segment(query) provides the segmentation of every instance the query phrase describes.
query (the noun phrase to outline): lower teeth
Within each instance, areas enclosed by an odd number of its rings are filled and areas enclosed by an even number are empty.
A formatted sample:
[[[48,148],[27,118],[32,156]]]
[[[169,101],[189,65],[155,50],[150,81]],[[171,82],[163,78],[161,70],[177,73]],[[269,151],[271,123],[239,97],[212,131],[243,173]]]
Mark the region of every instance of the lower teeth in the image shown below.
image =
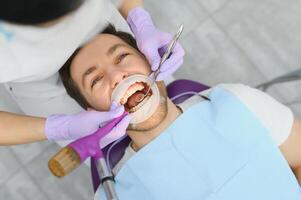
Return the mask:
[[[148,96],[146,97],[137,105],[129,110],[130,113],[136,112],[137,110],[143,106],[150,97],[151,96]]]

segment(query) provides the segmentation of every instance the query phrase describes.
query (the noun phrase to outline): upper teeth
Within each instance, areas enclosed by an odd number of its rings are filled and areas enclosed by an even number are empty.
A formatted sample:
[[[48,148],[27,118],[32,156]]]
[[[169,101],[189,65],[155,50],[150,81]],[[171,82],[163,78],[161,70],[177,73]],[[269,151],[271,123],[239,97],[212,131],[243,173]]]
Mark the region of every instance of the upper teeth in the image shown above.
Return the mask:
[[[143,84],[136,83],[132,85],[131,85],[125,94],[122,98],[120,102],[122,104],[120,105],[124,105],[127,102],[128,98],[136,92],[144,89],[144,88]]]

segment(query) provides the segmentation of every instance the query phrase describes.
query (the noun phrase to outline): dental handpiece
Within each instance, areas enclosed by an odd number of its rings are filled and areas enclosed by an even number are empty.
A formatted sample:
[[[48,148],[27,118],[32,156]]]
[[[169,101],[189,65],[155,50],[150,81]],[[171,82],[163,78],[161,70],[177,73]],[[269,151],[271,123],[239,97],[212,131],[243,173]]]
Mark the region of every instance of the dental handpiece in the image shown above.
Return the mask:
[[[128,113],[124,112],[121,116],[114,119],[91,135],[86,136],[71,143],[67,146],[62,149],[55,155],[49,161],[48,165],[50,170],[54,175],[58,177],[62,177],[66,175],[72,171],[77,167],[89,157],[91,157],[96,161],[96,165],[104,190],[106,196],[108,200],[118,200],[114,185],[114,179],[113,175],[111,171],[108,167],[103,154],[102,150],[99,145],[102,138],[109,133],[112,128],[122,120]]]
[[[100,174],[100,179],[103,186],[106,197],[109,200],[118,200],[118,197],[115,190],[114,183],[115,182],[114,179],[113,175],[111,171],[108,167],[106,162],[104,158],[100,158],[100,159],[96,161],[96,166],[99,176]]]
[[[76,168],[89,157],[93,157],[96,161],[100,159],[105,157],[104,156],[100,147],[99,144],[102,138],[112,130],[112,128],[122,120],[128,113],[126,112],[120,116],[114,119],[91,135],[86,136],[75,141],[63,148],[50,159],[48,163],[48,167],[53,174],[58,177],[63,177],[68,174]]]
[[[169,44],[166,51],[161,58],[158,68],[151,74],[152,78],[151,77],[151,82],[147,91],[144,96],[145,97],[147,96],[151,89],[151,87],[154,83],[156,80],[158,75],[159,75],[162,64],[168,59],[172,52],[179,38],[183,31],[185,25],[181,24],[177,32],[174,36],[172,40]]]

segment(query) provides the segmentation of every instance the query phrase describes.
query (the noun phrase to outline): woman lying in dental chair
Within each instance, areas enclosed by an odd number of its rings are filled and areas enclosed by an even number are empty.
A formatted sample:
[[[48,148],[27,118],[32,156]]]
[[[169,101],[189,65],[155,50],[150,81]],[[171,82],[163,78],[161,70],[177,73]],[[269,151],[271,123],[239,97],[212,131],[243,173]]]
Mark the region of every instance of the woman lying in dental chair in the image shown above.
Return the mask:
[[[291,110],[266,94],[250,87],[239,84],[221,84],[192,97],[179,105],[175,105],[167,96],[164,82],[159,81],[151,87],[151,92],[149,96],[142,100],[143,94],[148,90],[147,77],[151,72],[149,65],[144,57],[137,49],[134,39],[127,33],[117,31],[110,25],[107,29],[75,52],[61,69],[60,74],[68,93],[85,109],[93,109],[102,111],[109,110],[113,100],[123,105],[130,114],[126,122],[127,134],[132,141],[124,153],[123,157],[113,169],[115,176],[117,193],[120,199],[173,199],[189,200],[202,199],[253,200],[257,199],[268,200],[301,199],[301,192],[298,180],[301,184],[301,128],[300,121],[295,118]],[[104,199],[104,193],[99,189],[97,198]]]

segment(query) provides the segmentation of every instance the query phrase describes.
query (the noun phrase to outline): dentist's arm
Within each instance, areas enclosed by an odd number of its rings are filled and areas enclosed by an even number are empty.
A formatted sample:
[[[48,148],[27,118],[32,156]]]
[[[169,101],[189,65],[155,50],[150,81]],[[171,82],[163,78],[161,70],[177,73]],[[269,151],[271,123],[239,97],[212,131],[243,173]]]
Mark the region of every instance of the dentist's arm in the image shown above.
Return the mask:
[[[0,145],[6,145],[19,144],[28,143],[36,141],[46,140],[47,138],[45,134],[44,133],[45,119],[36,117],[33,117],[15,114],[6,112],[1,112],[0,110]]]
[[[294,121],[291,132],[289,136],[285,142],[280,146],[280,149],[294,172],[298,180],[300,185],[301,185],[301,123],[299,119],[295,118]]]
[[[134,8],[139,7],[143,7],[143,2],[145,1],[141,0],[122,0],[119,10],[119,11],[124,18],[126,19],[128,16],[129,11],[133,9]]]
[[[79,113],[71,115],[66,115],[62,114],[52,115],[47,118],[43,118],[21,115],[0,111],[0,145],[9,145],[29,143],[48,139],[52,141],[67,140],[77,139],[93,133],[101,126],[114,118],[118,117],[124,113],[124,107],[112,104],[110,111],[105,112],[91,111],[83,111]],[[119,126],[111,131],[102,142],[103,147],[122,136],[125,132],[125,130],[129,122],[128,118],[124,118]]]

